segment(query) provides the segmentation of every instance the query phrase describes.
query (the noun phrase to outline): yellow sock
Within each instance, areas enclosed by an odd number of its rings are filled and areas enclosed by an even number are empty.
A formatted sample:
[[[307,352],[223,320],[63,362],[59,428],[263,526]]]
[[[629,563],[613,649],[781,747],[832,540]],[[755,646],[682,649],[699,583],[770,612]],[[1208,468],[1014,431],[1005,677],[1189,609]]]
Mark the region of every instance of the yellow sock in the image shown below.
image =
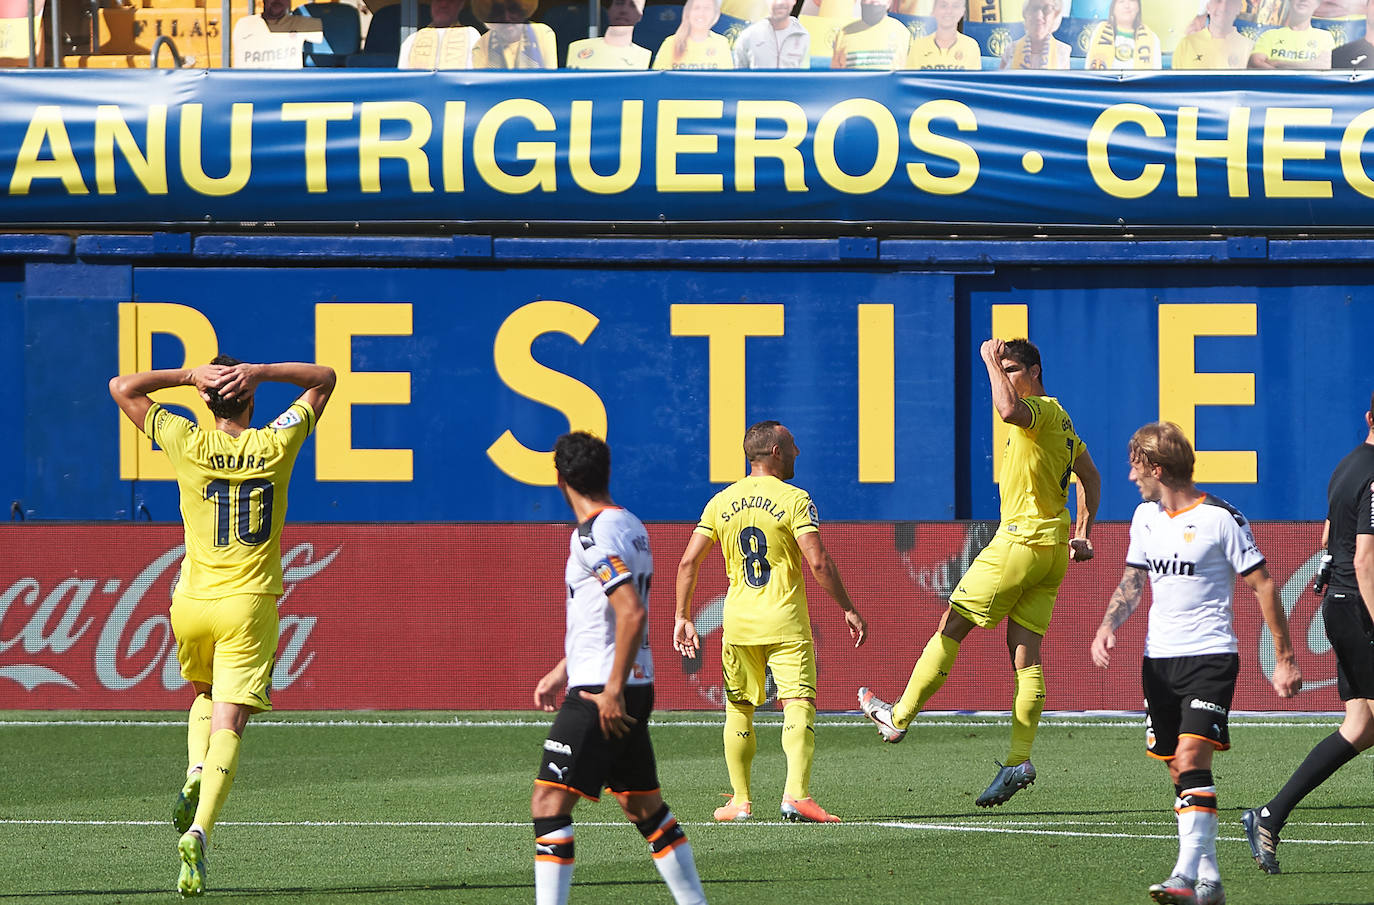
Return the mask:
[[[753,726],[754,705],[727,701],[725,707],[724,748],[727,768],[735,801],[740,803],[752,801],[750,789],[751,764],[756,752],[757,742]]]
[[[785,705],[782,738],[782,746],[786,755],[787,771],[784,794],[794,799],[810,798],[809,785],[815,745],[814,739],[815,707],[814,701],[793,699]]]
[[[1015,766],[1028,760],[1043,709],[1046,693],[1042,667],[1038,664],[1016,671],[1016,685],[1013,707],[1013,718],[1010,749],[1005,764],[1009,766]]]
[[[914,667],[908,684],[900,699],[893,707],[893,723],[900,729],[905,729],[946,680],[958,654],[960,642],[937,632],[928,642]]]
[[[210,696],[206,694],[198,694],[190,707],[188,714],[188,734],[187,738],[188,758],[188,772],[205,760],[210,740],[213,704]]]
[[[231,729],[220,729],[211,736],[204,764],[200,797],[193,824],[198,825],[205,833],[208,839],[231,789],[237,769],[241,742],[240,736]]]

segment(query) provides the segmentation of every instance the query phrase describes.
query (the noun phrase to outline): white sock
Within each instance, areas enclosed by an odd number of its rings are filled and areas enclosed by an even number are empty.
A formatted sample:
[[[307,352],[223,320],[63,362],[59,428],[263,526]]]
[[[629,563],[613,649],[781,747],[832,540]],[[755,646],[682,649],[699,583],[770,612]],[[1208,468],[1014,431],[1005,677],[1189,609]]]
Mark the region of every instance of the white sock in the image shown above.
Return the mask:
[[[654,864],[668,887],[677,905],[706,905],[706,899],[695,864],[693,852],[684,832],[671,812],[665,804],[658,813],[636,825],[648,843]]]
[[[571,824],[536,837],[535,875],[536,905],[567,905],[574,868],[573,847],[574,832]]]
[[[1175,804],[1178,821],[1179,843],[1179,856],[1172,874],[1197,879],[1202,876],[1203,860],[1210,860],[1209,868],[1215,875],[1211,879],[1219,879],[1219,872],[1216,868],[1215,845],[1218,825],[1215,785],[1202,788],[1185,789]]]

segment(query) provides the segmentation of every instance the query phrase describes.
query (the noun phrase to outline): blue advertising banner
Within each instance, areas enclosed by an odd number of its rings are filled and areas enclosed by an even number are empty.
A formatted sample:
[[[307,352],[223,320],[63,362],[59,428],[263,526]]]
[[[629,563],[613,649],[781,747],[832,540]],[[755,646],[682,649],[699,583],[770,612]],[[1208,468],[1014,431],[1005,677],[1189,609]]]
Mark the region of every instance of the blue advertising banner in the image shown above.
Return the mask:
[[[290,495],[292,518],[330,521],[557,521],[567,517],[549,456],[555,437],[571,428],[592,430],[612,443],[614,496],[645,519],[694,520],[714,491],[748,471],[740,443],[749,423],[776,418],[792,428],[800,448],[796,481],[812,491],[823,518],[952,518],[955,414],[952,282],[950,275],[716,270],[688,273],[649,269],[613,272],[591,269],[169,268],[135,268],[130,301],[116,304],[67,299],[30,300],[21,307],[27,339],[22,357],[27,392],[11,423],[21,424],[27,450],[21,468],[0,485],[42,518],[177,517],[179,504],[166,459],[117,412],[105,385],[114,374],[203,363],[222,352],[245,360],[319,360],[339,373],[337,389],[298,461]],[[289,405],[298,390],[267,384],[257,393],[255,424],[264,424]],[[154,396],[213,426],[193,389],[182,387]]]
[[[292,73],[211,71],[0,73],[0,221],[16,224],[550,221],[578,222],[875,221],[918,223],[1295,228],[1374,225],[1374,151],[1367,139],[1374,117],[1366,75],[1249,73],[679,73],[411,73],[334,71]]]

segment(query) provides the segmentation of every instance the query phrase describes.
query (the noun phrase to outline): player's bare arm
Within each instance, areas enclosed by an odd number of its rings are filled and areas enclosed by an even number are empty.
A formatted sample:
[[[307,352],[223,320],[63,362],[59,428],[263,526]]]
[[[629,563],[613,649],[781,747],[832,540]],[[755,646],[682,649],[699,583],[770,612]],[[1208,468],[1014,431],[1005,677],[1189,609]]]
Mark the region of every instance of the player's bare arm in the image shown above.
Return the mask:
[[[1101,491],[1101,475],[1085,446],[1073,463],[1072,470],[1078,480],[1077,503],[1077,514],[1074,532],[1074,536],[1070,541],[1070,560],[1081,562],[1092,559],[1094,554],[1090,536],[1100,501]]]
[[[856,648],[865,642],[867,635],[866,621],[857,610],[848,594],[837,567],[824,545],[818,532],[808,532],[797,539],[798,545],[818,583],[837,603],[845,613],[845,619]]]
[[[165,389],[182,386],[195,386],[204,400],[208,389],[219,388],[227,377],[228,367],[208,364],[192,368],[151,370],[112,378],[108,385],[113,400],[141,432],[144,428],[147,414],[153,403],[149,394]]]
[[[1109,668],[1111,656],[1110,651],[1115,645],[1115,633],[1127,620],[1141,602],[1147,575],[1144,568],[1127,565],[1119,583],[1112,595],[1091,647],[1091,654],[1094,664],[1103,669]]]
[[[701,534],[693,532],[679,565],[675,585],[676,603],[673,646],[684,657],[695,658],[699,649],[699,638],[691,617],[691,605],[701,566],[713,545],[712,541]]]
[[[1242,576],[1256,596],[1264,619],[1272,637],[1276,662],[1271,682],[1277,694],[1283,698],[1293,697],[1300,689],[1302,684],[1301,674],[1296,664],[1285,610],[1279,598],[1277,587],[1265,564]],[[1374,537],[1370,545],[1374,548]]]
[[[233,399],[252,394],[259,384],[265,382],[278,382],[296,385],[306,390],[299,398],[309,406],[317,418],[321,416],[336,384],[336,375],[332,368],[321,365],[299,362],[283,362],[262,364],[244,363],[225,369],[227,373],[218,391],[224,399]]]
[[[1000,339],[989,339],[982,344],[980,351],[988,372],[994,407],[1003,421],[1023,428],[1030,427],[1034,416],[1028,406],[1022,403],[1020,397],[1003,367],[1002,361],[1005,357],[1006,343]]]
[[[547,712],[557,711],[557,699],[559,692],[567,686],[567,660],[564,656],[556,666],[543,676],[537,684],[534,693],[534,702],[536,707]]]
[[[625,712],[624,688],[637,652],[643,640],[647,618],[645,606],[633,584],[627,581],[614,588],[607,597],[616,615],[615,654],[609,676],[602,692],[594,694],[583,693],[584,698],[595,703],[598,708],[602,731],[608,737],[623,737],[637,721]]]

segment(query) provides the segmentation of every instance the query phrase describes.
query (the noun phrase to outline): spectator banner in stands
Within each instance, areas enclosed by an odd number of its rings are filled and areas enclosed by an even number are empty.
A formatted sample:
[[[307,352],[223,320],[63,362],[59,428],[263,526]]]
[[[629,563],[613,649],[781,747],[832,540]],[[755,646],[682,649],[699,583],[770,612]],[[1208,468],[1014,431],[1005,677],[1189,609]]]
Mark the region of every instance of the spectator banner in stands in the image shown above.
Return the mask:
[[[529,709],[535,682],[562,657],[564,571],[570,524],[478,525],[416,526],[299,525],[287,527],[282,546],[286,592],[280,600],[281,638],[274,676],[273,704],[285,709]],[[180,529],[163,526],[29,526],[0,529],[0,709],[169,709],[186,707],[191,695],[180,677],[168,619],[169,600],[182,555]],[[917,653],[944,610],[944,597],[992,532],[988,523],[837,523],[824,527],[824,538],[871,630],[870,643],[855,651],[838,608],[810,581],[811,612],[820,666],[818,705],[825,710],[853,710],[859,683],[898,695]],[[1120,632],[1109,671],[1092,666],[1088,648],[1123,567],[1127,525],[1098,525],[1096,561],[1070,567],[1044,648],[1050,710],[1140,709],[1139,665],[1147,619],[1145,604]],[[1289,702],[1276,698],[1266,678],[1275,662],[1254,595],[1240,585],[1235,609],[1242,667],[1234,706],[1238,709],[1339,710],[1334,671],[1315,596],[1309,592],[1322,526],[1311,522],[1260,524],[1255,531],[1288,610],[1305,689]],[[666,709],[714,709],[721,705],[719,627],[725,570],[715,550],[703,568],[694,617],[706,643],[700,663],[686,662],[672,650],[672,573],[692,524],[650,525],[659,576],[650,605],[650,641],[656,657],[657,706]],[[1008,709],[1013,681],[1001,632],[975,632],[963,646],[958,666],[931,706],[938,709]]]
[[[5,104],[0,107],[0,183],[6,187],[3,219],[11,224],[520,221],[888,221],[913,223],[1245,227],[1367,226],[1374,222],[1374,160],[1367,137],[1374,122],[1367,79],[1346,74],[836,73],[740,74],[696,72],[519,74],[336,72],[153,72],[4,74]]]

